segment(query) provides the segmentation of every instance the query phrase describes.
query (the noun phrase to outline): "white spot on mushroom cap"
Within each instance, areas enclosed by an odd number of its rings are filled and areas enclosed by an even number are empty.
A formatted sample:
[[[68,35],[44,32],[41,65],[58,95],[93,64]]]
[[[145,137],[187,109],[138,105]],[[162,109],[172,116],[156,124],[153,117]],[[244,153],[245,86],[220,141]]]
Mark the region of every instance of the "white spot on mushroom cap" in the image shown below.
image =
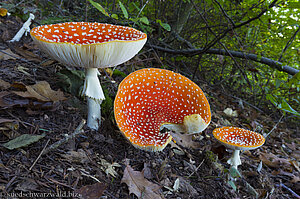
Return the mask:
[[[260,134],[255,132],[240,128],[236,127],[224,127],[222,128],[218,128],[213,131],[213,134],[216,139],[225,145],[230,148],[242,150],[248,150],[257,148],[264,144],[265,140],[265,138]]]

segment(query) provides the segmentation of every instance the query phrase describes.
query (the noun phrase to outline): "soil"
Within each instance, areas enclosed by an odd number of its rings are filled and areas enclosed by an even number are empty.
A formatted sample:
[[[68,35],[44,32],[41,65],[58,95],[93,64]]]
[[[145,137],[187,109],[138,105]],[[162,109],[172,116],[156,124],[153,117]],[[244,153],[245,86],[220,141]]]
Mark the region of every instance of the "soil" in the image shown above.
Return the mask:
[[[142,171],[147,180],[160,186],[159,193],[164,198],[272,198],[296,198],[300,191],[299,176],[299,128],[294,124],[290,125],[286,122],[278,122],[278,116],[274,115],[270,116],[247,105],[242,110],[233,98],[216,88],[208,86],[198,76],[194,80],[205,92],[210,103],[213,116],[210,126],[201,134],[194,137],[194,141],[200,143],[198,148],[188,148],[181,146],[169,145],[161,152],[147,152],[134,148],[120,132],[113,117],[113,107],[106,106],[102,118],[102,123],[99,131],[93,131],[84,126],[83,131],[74,138],[45,154],[40,155],[44,149],[56,142],[64,139],[66,134],[72,134],[86,115],[86,101],[78,95],[66,92],[57,73],[66,68],[59,63],[51,60],[33,44],[30,36],[24,36],[19,42],[11,43],[7,42],[18,30],[22,24],[13,17],[2,17],[0,27],[1,52],[10,49],[19,58],[13,57],[1,60],[0,67],[0,79],[12,85],[6,88],[1,87],[1,93],[7,90],[11,94],[0,99],[0,118],[14,120],[9,128],[4,123],[0,123],[0,193],[2,198],[13,198],[14,194],[36,193],[71,194],[79,193],[80,188],[100,182],[105,185],[103,195],[99,194],[93,198],[138,198],[129,189],[126,183],[122,183],[122,179],[127,163],[136,171]],[[274,130],[261,148],[241,153],[242,165],[238,167],[242,176],[233,180],[236,190],[229,183],[229,166],[226,162],[230,157],[232,151],[228,151],[216,142],[212,135],[212,129],[229,123],[233,125],[253,129],[258,126],[262,127],[265,133]],[[25,88],[12,83],[18,82],[24,85],[32,85],[40,81],[47,81],[54,91],[62,90],[67,99],[56,102],[39,102],[35,99],[27,99],[13,94],[10,92]],[[127,75],[131,72],[146,66],[159,67],[156,54],[147,48],[132,60],[116,68]],[[11,150],[4,148],[3,144],[23,134],[40,135],[44,133],[45,137],[27,146]],[[118,85],[123,78],[120,74],[110,76],[109,71],[102,70],[100,79],[113,101]],[[240,117],[231,117],[223,113],[224,109],[229,107],[238,111]],[[106,160],[110,165],[116,163],[113,169],[116,173],[112,175],[105,165]],[[3,106],[3,99],[8,100],[16,105],[10,106]],[[178,67],[177,72],[181,72],[188,77],[193,75]],[[174,187],[174,182],[179,179],[179,188]],[[18,198],[28,198],[24,195],[14,195]],[[76,199],[77,195],[67,195]],[[55,195],[63,199],[64,195]],[[54,198],[48,195],[44,198]],[[30,101],[22,103],[25,99]],[[276,124],[277,128],[273,129]]]

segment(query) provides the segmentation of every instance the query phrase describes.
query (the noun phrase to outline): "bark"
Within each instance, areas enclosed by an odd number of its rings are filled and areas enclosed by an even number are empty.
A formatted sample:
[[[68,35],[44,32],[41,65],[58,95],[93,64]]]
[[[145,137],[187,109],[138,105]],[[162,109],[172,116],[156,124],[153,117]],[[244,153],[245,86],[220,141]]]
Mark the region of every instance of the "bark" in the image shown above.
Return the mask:
[[[204,52],[202,48],[195,49],[179,50],[175,50],[153,45],[147,45],[154,49],[165,52],[173,54],[178,54],[188,56],[194,56],[198,54],[214,54],[219,55],[230,56],[230,54],[234,57],[240,58],[247,59],[264,64],[265,64],[280,71],[286,72],[287,73],[291,75],[294,75],[299,72],[299,70],[287,65],[283,65],[283,63],[264,57],[259,58],[258,56],[254,54],[241,52],[237,51],[233,51],[229,50],[228,52],[222,49],[209,49]]]

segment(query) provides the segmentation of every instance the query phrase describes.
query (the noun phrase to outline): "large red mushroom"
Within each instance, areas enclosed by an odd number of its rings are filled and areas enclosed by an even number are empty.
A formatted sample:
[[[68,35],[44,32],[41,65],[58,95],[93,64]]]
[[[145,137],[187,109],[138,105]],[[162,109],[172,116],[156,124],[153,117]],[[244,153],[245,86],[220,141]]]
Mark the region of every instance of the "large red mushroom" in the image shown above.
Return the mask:
[[[30,33],[32,38],[41,49],[54,59],[68,66],[82,67],[86,69],[86,75],[83,92],[82,94],[88,97],[88,116],[87,125],[93,129],[98,129],[101,120],[100,105],[105,98],[98,78],[98,68],[111,67],[118,65],[127,61],[140,51],[147,39],[147,35],[133,28],[109,24],[84,22],[67,22],[58,24],[44,25],[33,28]]]
[[[161,131],[164,127],[175,132],[194,133],[198,133],[202,131],[209,125],[211,118],[211,113],[209,104],[202,90],[193,82],[189,79],[177,73],[165,69],[145,68],[134,72],[129,75],[120,83],[114,104],[114,112],[116,121],[121,131],[135,147],[150,151],[161,151],[172,139],[169,131],[165,132]]]

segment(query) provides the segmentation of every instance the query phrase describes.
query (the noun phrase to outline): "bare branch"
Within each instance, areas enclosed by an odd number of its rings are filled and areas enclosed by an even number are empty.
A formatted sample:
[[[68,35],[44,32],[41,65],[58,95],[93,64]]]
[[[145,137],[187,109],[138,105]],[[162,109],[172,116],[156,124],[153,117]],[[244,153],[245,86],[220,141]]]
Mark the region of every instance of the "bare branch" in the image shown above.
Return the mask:
[[[299,27],[289,40],[286,45],[282,51],[280,56],[278,60],[280,62],[283,56],[283,55],[290,45],[291,45],[297,34],[300,30],[300,27]]]
[[[145,45],[152,47],[151,48],[161,51],[173,54],[178,54],[190,57],[190,56],[194,56],[200,54],[215,54],[227,56],[230,56],[230,54],[234,57],[240,58],[247,59],[264,64],[265,64],[273,68],[276,68],[277,70],[285,72],[291,75],[294,75],[299,72],[299,70],[294,68],[287,65],[284,66],[282,63],[268,58],[264,57],[259,58],[257,55],[253,54],[235,51],[229,50],[229,53],[222,49],[209,49],[204,52],[206,53],[203,52],[203,48],[194,49],[182,50],[176,50],[165,48],[159,47],[161,46],[151,45],[149,43]]]

